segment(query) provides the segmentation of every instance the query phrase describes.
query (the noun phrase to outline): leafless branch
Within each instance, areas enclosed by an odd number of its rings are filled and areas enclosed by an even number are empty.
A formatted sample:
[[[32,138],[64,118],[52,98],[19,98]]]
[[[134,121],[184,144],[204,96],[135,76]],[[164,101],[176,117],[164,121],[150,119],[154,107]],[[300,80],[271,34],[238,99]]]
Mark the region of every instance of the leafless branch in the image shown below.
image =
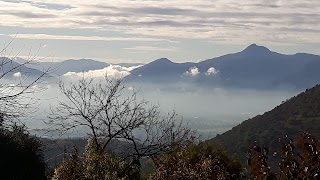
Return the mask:
[[[0,104],[1,124],[12,123],[12,121],[16,121],[18,116],[26,115],[27,113],[32,111],[31,108],[33,104],[35,104],[36,99],[30,96],[30,95],[42,90],[44,88],[37,86],[47,79],[52,69],[49,68],[43,71],[34,71],[38,74],[26,74],[25,70],[31,70],[26,66],[32,63],[36,58],[36,56],[26,59],[26,61],[22,63],[18,63],[14,62],[14,58],[19,54],[13,55],[11,50],[8,56],[7,52],[9,47],[13,42],[14,38],[8,43],[6,43],[0,53]]]
[[[51,125],[55,130],[59,130],[64,133],[75,128],[86,127],[86,133],[90,134],[93,138],[97,149],[100,153],[104,152],[111,143],[116,140],[130,144],[124,151],[128,152],[123,154],[123,161],[129,162],[127,166],[130,166],[144,157],[149,157],[166,151],[171,147],[186,141],[193,135],[191,130],[183,125],[181,120],[177,120],[177,115],[174,111],[166,116],[162,116],[158,106],[151,105],[148,101],[142,100],[138,100],[137,95],[138,92],[132,92],[129,96],[124,96],[124,91],[123,79],[110,79],[106,77],[104,82],[95,83],[93,79],[87,78],[83,78],[76,83],[72,83],[69,85],[60,82],[60,89],[62,93],[66,98],[66,101],[60,102],[58,106],[51,111],[50,119],[47,123]]]

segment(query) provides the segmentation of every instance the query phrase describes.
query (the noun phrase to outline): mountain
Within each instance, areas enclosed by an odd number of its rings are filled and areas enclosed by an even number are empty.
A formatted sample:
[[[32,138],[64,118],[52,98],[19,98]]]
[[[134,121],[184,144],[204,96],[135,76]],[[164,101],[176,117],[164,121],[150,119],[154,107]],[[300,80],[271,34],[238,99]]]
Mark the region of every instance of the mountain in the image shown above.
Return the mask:
[[[0,57],[0,76],[4,76],[4,78],[14,78],[14,76],[18,77],[38,77],[44,73],[45,72],[39,71],[39,70],[27,67],[25,64],[21,64],[14,61],[13,60],[6,57]],[[17,74],[18,73],[20,74]]]
[[[194,63],[175,63],[166,58],[161,58],[154,61],[131,71],[131,75],[126,79],[131,80],[139,80],[141,79],[149,81],[148,80],[160,83],[162,82],[166,83],[169,78],[171,82],[172,81],[176,81],[180,79],[184,72],[194,65]]]
[[[319,83],[320,73],[319,69],[320,65],[320,63],[319,56],[307,54],[296,54],[296,56],[301,56],[301,58],[306,57],[307,55],[308,58],[306,59],[315,59],[307,63],[298,71],[290,75],[283,79],[282,78],[280,82],[277,83],[282,83],[282,84],[286,83],[289,84],[293,84],[298,87],[309,87],[312,85],[317,84]]]
[[[234,127],[230,130],[222,134],[217,136],[211,140],[223,144],[231,154],[235,153],[244,163],[246,158],[246,152],[250,143],[256,141],[263,146],[270,148],[271,152],[278,151],[280,147],[279,139],[288,135],[289,138],[295,139],[303,132],[313,133],[319,140],[320,136],[320,84],[284,102],[270,111],[247,120]]]
[[[81,59],[77,60],[69,59],[71,60],[67,60],[60,62],[39,62],[39,61],[28,64],[27,65],[28,67],[36,69],[43,71],[49,69],[51,70],[53,75],[62,75],[68,72],[83,72],[91,70],[95,70],[102,69],[110,65],[107,63],[89,59]],[[24,60],[20,58],[16,58],[15,61],[23,62]]]
[[[196,63],[192,62],[176,63],[166,58],[161,58],[144,65],[131,71],[130,75],[125,78],[130,82],[143,82],[163,84],[170,84],[185,83],[198,86],[237,88],[262,89],[272,89],[281,88],[299,90],[311,87],[320,82],[320,56],[311,54],[301,53],[290,55],[286,55],[274,52],[263,46],[253,44],[239,52],[218,57],[206,60]],[[110,65],[108,63],[87,59],[80,59],[78,60],[67,60],[60,62],[39,62],[26,65],[27,67],[42,71],[49,68],[53,69],[52,75],[62,75],[68,72],[79,72],[102,69]],[[131,66],[142,65],[139,63],[121,63],[118,65],[127,67]],[[23,59],[17,58],[14,61],[23,62]]]
[[[104,62],[103,62],[90,59],[78,59],[80,60],[68,59],[70,60],[65,60],[61,62],[44,62],[38,61],[25,65],[28,67],[42,71],[49,69],[50,69],[52,74],[55,75],[59,76],[67,73],[68,72],[86,72],[92,70],[98,70],[102,69],[112,64]],[[119,65],[123,67],[129,67],[143,65],[142,63],[120,63],[112,65]],[[26,62],[26,60],[16,57],[18,58],[14,58],[14,62],[22,63]]]
[[[286,55],[271,51],[265,47],[252,44],[240,52],[226,55],[210,59],[196,63],[189,62],[187,63],[175,63],[165,58],[156,60],[132,71],[128,79],[132,81],[153,82],[160,82],[167,83],[180,81],[196,83],[202,85],[215,85],[231,87],[250,88],[271,88],[285,86],[292,86],[302,88],[311,87],[320,82],[319,72],[317,70],[320,66],[320,56],[308,54],[300,53],[292,55]],[[311,81],[304,81],[307,77]],[[191,71],[195,72],[192,75]],[[313,68],[311,72],[309,69]]]
[[[57,75],[62,75],[68,72],[85,72],[91,70],[103,69],[104,68],[108,66],[109,66],[109,64],[104,62],[97,61],[89,59],[81,59],[77,60],[66,60],[60,63],[57,63],[56,66],[56,71],[53,73]]]

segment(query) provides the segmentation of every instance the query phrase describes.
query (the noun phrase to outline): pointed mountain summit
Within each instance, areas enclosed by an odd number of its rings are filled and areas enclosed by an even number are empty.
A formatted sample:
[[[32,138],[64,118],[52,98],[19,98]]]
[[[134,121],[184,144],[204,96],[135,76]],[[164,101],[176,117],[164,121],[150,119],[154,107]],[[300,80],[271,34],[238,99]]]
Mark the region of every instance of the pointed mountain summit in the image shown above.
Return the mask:
[[[210,84],[214,86],[220,85],[225,87],[234,88],[242,88],[265,89],[281,87],[291,87],[304,89],[308,87],[311,87],[320,82],[319,74],[320,60],[320,56],[303,53],[288,55],[272,51],[265,47],[255,44],[251,44],[242,51],[217,57],[196,63],[195,62],[177,63],[165,58],[158,59],[132,71],[128,78],[142,82],[162,82],[166,83],[171,82],[191,82],[197,85]],[[192,80],[184,74],[191,69],[189,68],[198,68],[198,75],[192,76]],[[213,68],[219,72],[215,74],[215,77],[206,75],[206,71]]]
[[[267,48],[263,46],[260,46],[256,44],[252,44],[246,48],[242,51],[239,53],[247,55],[260,56],[264,54],[272,53],[272,51],[271,51]]]
[[[167,58],[161,58],[156,60],[155,60],[152,62],[150,63],[155,64],[169,64],[174,63],[172,61]]]
[[[176,63],[166,58],[161,58],[156,60],[155,60],[141,67],[135,69],[131,71],[131,75],[126,79],[133,79],[138,78],[139,80],[143,79],[150,82],[166,82],[170,81],[174,82],[178,81],[181,77],[189,68],[193,67],[195,63],[189,63],[191,62],[183,63]]]
[[[165,73],[168,73],[170,69],[171,70],[174,72],[175,72],[174,63],[168,59],[166,58],[162,58],[155,60],[139,68],[135,69],[131,71],[131,74],[135,76],[145,76],[152,77],[161,76]],[[137,71],[137,75],[136,73]]]
[[[175,63],[170,60],[166,58],[162,58],[155,60],[145,65],[144,66],[142,69],[147,68],[155,68],[153,67],[160,68],[167,68],[175,64]]]

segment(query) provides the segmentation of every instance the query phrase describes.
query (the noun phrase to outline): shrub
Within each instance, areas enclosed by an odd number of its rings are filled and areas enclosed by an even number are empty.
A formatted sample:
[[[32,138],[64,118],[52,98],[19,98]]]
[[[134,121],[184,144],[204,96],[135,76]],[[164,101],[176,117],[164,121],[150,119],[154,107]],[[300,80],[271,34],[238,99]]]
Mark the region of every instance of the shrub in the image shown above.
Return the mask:
[[[139,179],[139,169],[132,166],[128,166],[125,161],[121,161],[121,158],[113,154],[106,151],[101,152],[100,150],[96,148],[95,144],[92,139],[89,139],[85,151],[83,159],[78,156],[76,150],[72,153],[71,157],[65,160],[59,165],[54,170],[53,180],[76,180],[80,179],[89,180],[101,180],[134,179]],[[122,172],[126,172],[125,174]]]
[[[161,179],[174,180],[179,179],[183,180],[192,179],[241,179],[243,176],[241,165],[239,161],[234,158],[230,158],[227,153],[225,149],[219,145],[207,142],[199,143],[199,144],[191,142],[186,145],[177,147],[168,153],[152,158],[156,168],[155,172],[150,175],[149,179]]]

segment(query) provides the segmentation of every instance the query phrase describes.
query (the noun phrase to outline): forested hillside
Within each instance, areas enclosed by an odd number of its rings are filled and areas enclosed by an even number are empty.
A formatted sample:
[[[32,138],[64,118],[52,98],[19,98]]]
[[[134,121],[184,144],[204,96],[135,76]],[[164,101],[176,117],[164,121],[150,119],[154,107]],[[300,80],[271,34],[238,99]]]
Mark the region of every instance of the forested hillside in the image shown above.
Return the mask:
[[[320,135],[320,85],[318,85],[284,102],[270,111],[243,122],[237,126],[226,132],[213,138],[212,140],[221,143],[228,149],[229,153],[235,153],[244,163],[249,144],[256,141],[261,145],[270,148],[271,151],[278,151],[281,146],[278,138],[282,138],[287,135],[289,138],[295,139],[303,132],[312,133],[315,137],[319,139]]]

